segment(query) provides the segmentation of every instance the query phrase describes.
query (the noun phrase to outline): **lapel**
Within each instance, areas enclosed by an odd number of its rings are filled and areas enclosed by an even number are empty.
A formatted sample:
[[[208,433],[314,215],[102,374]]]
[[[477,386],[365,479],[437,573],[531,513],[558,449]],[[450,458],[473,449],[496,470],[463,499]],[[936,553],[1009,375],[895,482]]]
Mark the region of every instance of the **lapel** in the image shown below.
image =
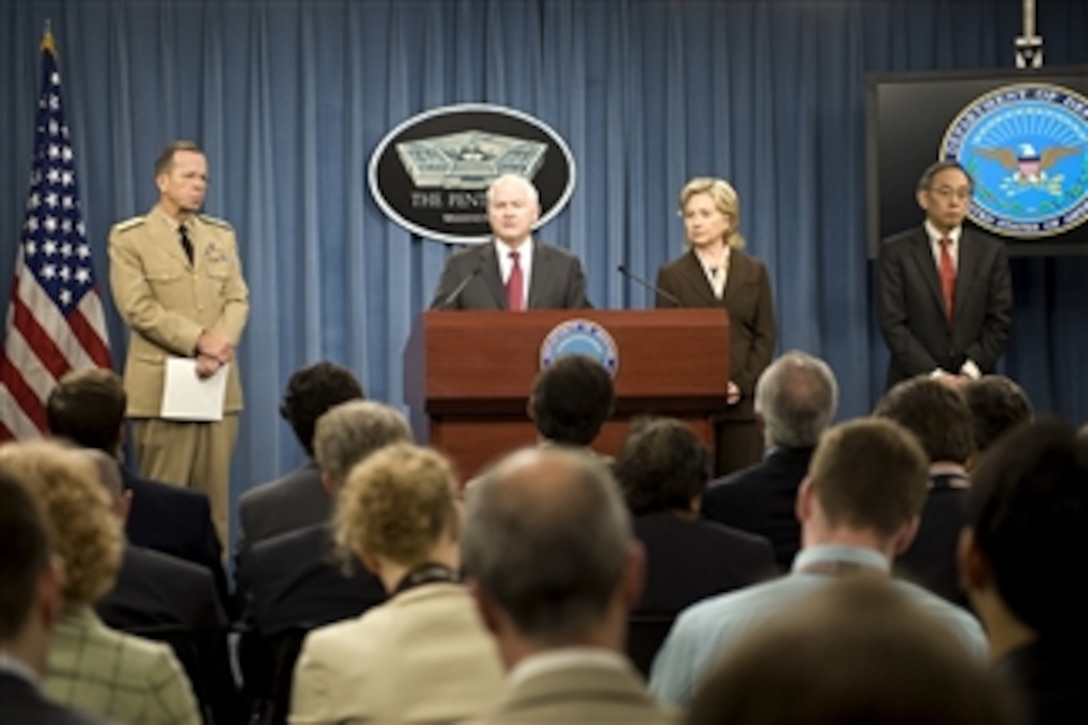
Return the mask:
[[[945,307],[943,295],[941,291],[939,277],[928,235],[923,227],[918,230],[911,241],[911,253],[922,277],[929,288],[940,311],[945,316]],[[961,254],[963,249],[961,234]]]
[[[776,472],[806,472],[810,462],[815,448],[777,448],[768,455],[764,462],[764,469]]]
[[[540,673],[516,685],[509,693],[504,710],[509,713],[553,707],[567,703],[596,701],[621,706],[655,708],[655,703],[646,692],[644,685],[634,673],[622,670],[599,667],[575,665]]]
[[[981,261],[979,248],[964,227],[960,234],[958,261],[955,281],[953,327],[960,319],[964,319],[964,315],[960,314],[968,300],[971,284],[977,277]]]
[[[730,253],[728,275],[723,296],[721,303],[728,309],[735,309],[729,305],[736,296],[748,294],[743,288],[751,272],[748,258],[734,248]],[[711,290],[711,298],[713,293],[708,281],[705,286]]]
[[[489,239],[488,243],[481,245],[477,262],[481,271],[481,276],[495,300],[498,309],[507,309],[506,292],[502,279],[500,266],[493,239]]]
[[[724,300],[719,300],[715,295],[701,264],[693,250],[689,250],[687,254],[681,258],[677,271],[686,286],[695,293],[703,304],[710,306],[721,306]],[[726,291],[727,297],[730,285],[727,280]],[[735,261],[731,258],[731,264]]]
[[[546,307],[541,298],[545,295],[544,282],[555,277],[547,272],[548,265],[552,260],[548,250],[539,241],[533,238],[533,253],[530,278],[525,281],[528,285],[527,309],[535,309]],[[538,278],[542,282],[539,284],[534,283]]]

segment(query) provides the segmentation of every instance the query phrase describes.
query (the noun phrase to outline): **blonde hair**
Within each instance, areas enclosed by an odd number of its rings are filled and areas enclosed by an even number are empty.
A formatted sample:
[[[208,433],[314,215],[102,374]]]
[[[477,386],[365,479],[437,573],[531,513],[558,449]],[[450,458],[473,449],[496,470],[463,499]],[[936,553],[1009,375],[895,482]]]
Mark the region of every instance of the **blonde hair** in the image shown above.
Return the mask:
[[[113,587],[121,562],[123,543],[121,523],[112,510],[108,494],[98,480],[98,472],[92,458],[81,451],[67,448],[55,442],[36,440],[0,445],[0,470],[22,482],[41,506],[46,518],[47,531],[54,550],[64,561],[66,576],[64,599],[67,604],[91,605]]]
[[[457,507],[456,478],[449,460],[436,451],[406,443],[396,443],[372,454],[352,469],[339,496],[335,520],[336,539],[342,554],[365,552],[386,557],[404,566],[413,567],[424,563],[444,533],[452,529],[457,534],[459,512]]]
[[[739,231],[740,225],[740,207],[739,196],[733,187],[727,182],[721,179],[712,177],[697,177],[688,181],[681,191],[679,199],[679,214],[683,217],[688,201],[694,196],[700,194],[706,194],[710,196],[719,212],[730,218],[730,228],[724,240],[728,247],[739,250],[744,248],[746,243]],[[690,242],[685,239],[685,246],[690,248]]]

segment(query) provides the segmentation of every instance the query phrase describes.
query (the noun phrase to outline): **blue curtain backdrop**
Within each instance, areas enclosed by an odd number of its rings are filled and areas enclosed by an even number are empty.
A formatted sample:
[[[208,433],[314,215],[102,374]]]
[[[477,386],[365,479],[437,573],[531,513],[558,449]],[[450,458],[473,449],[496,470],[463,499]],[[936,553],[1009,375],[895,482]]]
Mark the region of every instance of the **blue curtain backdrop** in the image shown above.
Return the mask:
[[[714,174],[731,179],[742,197],[742,231],[771,272],[780,329],[779,350],[801,348],[828,359],[841,380],[843,418],[867,412],[880,392],[887,355],[873,318],[870,262],[866,260],[864,77],[867,72],[1010,67],[1021,20],[1019,0],[784,0],[697,2],[654,0],[176,0],[0,0],[0,279],[10,280],[27,191],[42,25],[49,18],[56,36],[87,226],[100,281],[106,282],[105,240],[111,223],[145,211],[157,199],[150,168],[160,147],[174,138],[195,138],[207,151],[213,175],[206,210],[236,225],[252,296],[252,317],[240,351],[247,397],[233,480],[234,495],[297,464],[300,454],[276,407],[291,371],[324,358],[352,367],[373,398],[402,403],[402,352],[412,321],[426,305],[449,248],[414,237],[383,217],[368,193],[365,166],[376,143],[393,125],[427,108],[461,101],[504,104],[540,117],[568,140],[578,164],[578,183],[568,208],[539,234],[571,249],[585,260],[591,298],[599,308],[647,307],[650,295],[615,273],[620,262],[646,277],[682,249],[682,228],[674,210],[677,191],[691,175]],[[1080,372],[1088,351],[1082,323],[1088,259],[1015,259],[1016,323],[1004,370],[1023,383],[1039,409],[1082,421],[1088,418],[1088,381]],[[1037,17],[1049,65],[1088,63],[1088,5],[1080,0],[1043,0]],[[123,355],[124,332],[105,288],[115,358]]]

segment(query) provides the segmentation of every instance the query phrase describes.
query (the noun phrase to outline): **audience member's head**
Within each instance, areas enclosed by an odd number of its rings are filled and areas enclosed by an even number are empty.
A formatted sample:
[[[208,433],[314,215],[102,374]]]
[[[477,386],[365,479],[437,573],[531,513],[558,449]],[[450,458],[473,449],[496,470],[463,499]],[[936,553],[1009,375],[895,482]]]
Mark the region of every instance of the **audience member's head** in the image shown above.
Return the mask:
[[[456,477],[448,460],[436,451],[406,443],[394,443],[372,454],[352,469],[342,490],[336,515],[336,536],[342,551],[355,554],[392,589],[399,574],[433,563],[444,564],[455,570],[459,568],[460,511]]]
[[[352,400],[334,406],[318,419],[313,439],[314,457],[326,483],[333,495],[341,489],[351,469],[368,456],[388,445],[400,442],[411,442],[412,436],[408,422],[400,412],[388,405],[374,401]]]
[[[64,562],[67,581],[63,592],[66,605],[90,605],[112,588],[121,562],[123,539],[120,520],[115,516],[107,493],[99,481],[98,472],[92,459],[79,450],[71,449],[49,441],[30,441],[0,445],[0,473],[6,473],[23,482],[42,508],[53,548]]]
[[[1013,431],[984,457],[972,475],[972,485],[967,497],[966,531],[961,544],[961,573],[975,607],[987,625],[991,636],[1009,618],[1054,641],[1064,638],[1085,643],[1088,588],[1083,585],[1084,555],[1088,550],[1088,440],[1078,439],[1073,428],[1055,421],[1033,422]]]
[[[757,383],[754,401],[755,410],[762,420],[765,442],[768,447],[795,448],[813,448],[833,419],[838,405],[838,384],[830,367],[821,359],[796,350],[786,353],[773,362],[761,375]]]
[[[931,463],[943,462],[947,463],[966,464],[975,451],[973,422],[971,413],[963,396],[959,391],[926,376],[917,376],[897,384],[880,399],[874,412],[875,416],[892,420],[904,427],[918,438]]]
[[[108,369],[92,368],[71,372],[65,375],[49,394],[46,405],[47,423],[52,436],[68,439],[79,446],[104,451],[112,456],[117,453],[122,434],[127,398],[120,376]]]
[[[752,634],[733,651],[700,686],[686,720],[694,725],[725,723],[732,725],[840,725],[844,723],[866,723],[884,725],[981,725],[1014,723],[1013,711],[1000,688],[941,627],[881,577],[855,576],[838,580],[795,609],[795,616],[779,619]]]
[[[658,512],[697,512],[699,501],[705,489],[711,470],[711,460],[707,449],[688,426],[674,418],[637,420],[632,426],[614,462],[614,471],[621,485],[632,512],[635,516]]]
[[[818,444],[798,498],[798,515],[802,522],[803,539],[806,546],[825,540],[837,531],[865,532],[871,535],[882,550],[891,555],[905,550],[916,532],[919,516],[927,494],[928,464],[925,454],[915,437],[898,424],[885,419],[869,418],[847,422],[829,429]]]
[[[631,520],[616,483],[605,465],[580,451],[557,448],[538,448],[514,452],[483,475],[469,504],[463,539],[464,566],[474,585],[483,615],[496,634],[508,666],[518,660],[516,653],[589,643],[621,650],[625,634],[627,613],[641,594],[644,561],[642,551],[633,538]]]
[[[0,473],[0,539],[4,552],[0,559],[0,651],[41,674],[44,670],[49,634],[59,614],[63,581],[62,569],[53,558],[43,513],[37,501],[28,488],[8,473]]]
[[[613,412],[614,394],[612,378],[602,365],[591,357],[580,355],[570,355],[561,357],[539,373],[534,383],[529,402],[529,416],[534,422],[541,437],[557,444],[573,446],[589,446]]]
[[[984,451],[999,437],[1006,432],[1032,419],[1032,409],[1030,401],[1021,387],[1009,378],[999,375],[986,375],[967,384],[963,389],[963,394],[973,418],[975,448],[980,453]]]
[[[300,444],[310,457],[314,457],[314,444],[315,426],[319,418],[332,407],[344,402],[364,398],[362,387],[352,372],[346,368],[329,362],[320,362],[296,371],[289,379],[280,408],[280,414],[291,426]]]

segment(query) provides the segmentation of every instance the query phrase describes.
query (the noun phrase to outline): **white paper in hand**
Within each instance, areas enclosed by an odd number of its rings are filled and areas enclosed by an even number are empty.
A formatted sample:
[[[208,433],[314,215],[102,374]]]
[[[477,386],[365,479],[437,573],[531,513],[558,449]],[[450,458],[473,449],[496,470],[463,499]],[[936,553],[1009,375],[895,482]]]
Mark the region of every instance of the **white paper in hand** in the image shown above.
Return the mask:
[[[227,379],[230,365],[224,363],[212,377],[204,379],[198,378],[196,370],[196,360],[192,358],[168,357],[166,365],[162,404],[160,416],[165,419],[189,421],[222,421]]]

